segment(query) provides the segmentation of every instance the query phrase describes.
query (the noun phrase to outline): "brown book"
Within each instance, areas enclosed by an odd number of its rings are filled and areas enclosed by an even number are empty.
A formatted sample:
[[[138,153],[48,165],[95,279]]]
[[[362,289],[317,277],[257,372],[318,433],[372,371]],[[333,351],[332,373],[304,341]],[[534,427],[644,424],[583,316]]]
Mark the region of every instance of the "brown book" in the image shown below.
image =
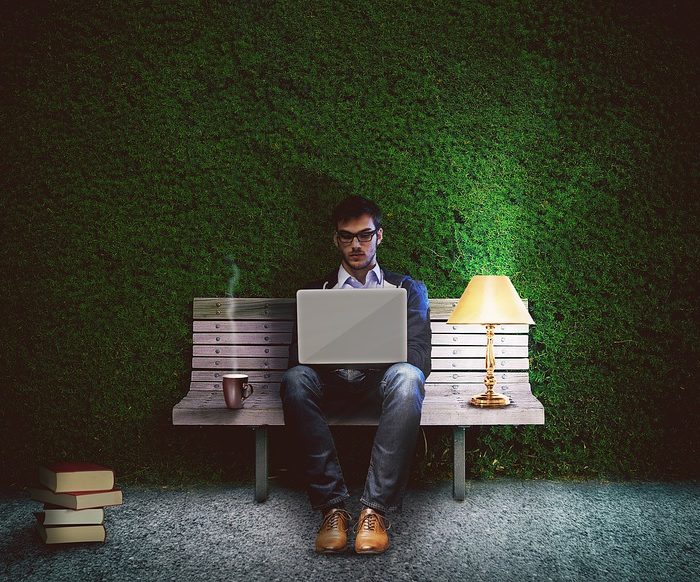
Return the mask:
[[[44,516],[44,525],[50,526],[57,525],[95,525],[104,523],[104,517],[105,513],[103,508],[92,508],[77,510],[61,507],[45,503],[43,512]]]
[[[57,493],[81,491],[102,491],[109,490],[114,487],[115,477],[113,470],[97,464],[81,462],[60,462],[44,466],[39,466],[39,480],[42,485]]]
[[[118,487],[108,491],[78,492],[73,492],[55,493],[45,488],[29,488],[31,499],[76,510],[99,507],[118,505],[123,503],[122,490]]]
[[[37,521],[36,528],[43,542],[47,544],[84,542],[104,542],[106,538],[106,531],[104,525],[81,525],[49,526],[44,524],[44,513],[34,512]]]

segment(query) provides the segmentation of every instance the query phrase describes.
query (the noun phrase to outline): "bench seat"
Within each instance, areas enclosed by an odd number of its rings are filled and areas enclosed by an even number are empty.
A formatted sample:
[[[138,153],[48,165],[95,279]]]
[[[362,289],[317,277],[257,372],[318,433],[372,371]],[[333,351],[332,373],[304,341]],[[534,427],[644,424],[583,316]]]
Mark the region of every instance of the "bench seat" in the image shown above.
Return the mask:
[[[479,409],[469,404],[470,397],[483,391],[483,384],[438,384],[426,383],[426,392],[421,419],[421,426],[542,424],[543,408],[540,402],[532,395],[529,384],[498,384],[498,391],[510,396],[512,403],[504,409]],[[279,394],[279,383],[265,388],[254,387],[256,391],[245,403],[245,407],[233,414],[225,406],[222,390],[192,389],[173,409],[173,424],[188,425],[278,426],[284,424]],[[374,417],[360,417],[328,416],[329,425],[376,425],[378,419]]]

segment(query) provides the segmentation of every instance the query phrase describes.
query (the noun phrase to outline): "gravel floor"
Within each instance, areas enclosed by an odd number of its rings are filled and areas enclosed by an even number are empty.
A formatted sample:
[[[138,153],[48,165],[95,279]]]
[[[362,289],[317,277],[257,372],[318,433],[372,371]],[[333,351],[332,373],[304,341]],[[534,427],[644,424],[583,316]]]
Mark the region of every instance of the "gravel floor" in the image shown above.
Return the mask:
[[[140,580],[306,580],[645,580],[700,581],[700,485],[696,483],[621,483],[497,480],[467,483],[467,499],[462,503],[452,500],[450,482],[408,491],[402,512],[391,517],[391,549],[379,556],[358,556],[350,550],[344,555],[322,556],[314,553],[313,544],[321,515],[311,510],[303,491],[272,485],[268,502],[254,503],[252,485],[173,490],[165,488],[125,487],[123,506],[105,508],[107,540],[104,544],[43,545],[35,531],[33,513],[42,507],[25,493],[0,493],[0,554],[2,558],[1,580],[23,581]],[[349,509],[357,517],[360,489],[354,490]]]

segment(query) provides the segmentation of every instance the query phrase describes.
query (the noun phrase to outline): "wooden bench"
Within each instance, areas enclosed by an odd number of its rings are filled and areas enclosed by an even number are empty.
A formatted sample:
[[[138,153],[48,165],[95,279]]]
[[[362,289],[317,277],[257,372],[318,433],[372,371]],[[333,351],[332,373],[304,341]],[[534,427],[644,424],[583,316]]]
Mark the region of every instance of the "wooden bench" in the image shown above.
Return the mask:
[[[235,298],[195,298],[193,302],[193,352],[190,391],[172,410],[173,425],[224,425],[252,427],[255,431],[255,499],[262,503],[268,496],[268,471],[267,426],[284,425],[279,389],[282,375],[288,367],[288,354],[295,315],[295,299]],[[449,325],[445,323],[458,299],[430,299],[432,338],[432,371],[426,381],[426,394],[422,408],[421,426],[453,426],[454,457],[453,474],[453,495],[457,501],[465,498],[465,429],[472,425],[509,425],[544,424],[544,407],[531,393],[528,371],[528,325],[504,325],[497,327],[495,341],[497,390],[511,397],[512,404],[502,409],[481,409],[469,404],[470,396],[483,391],[486,337],[484,326],[475,325]],[[255,391],[240,410],[226,409],[223,398],[221,376],[235,369],[248,374]],[[337,416],[328,418],[331,425],[377,425],[376,419]]]

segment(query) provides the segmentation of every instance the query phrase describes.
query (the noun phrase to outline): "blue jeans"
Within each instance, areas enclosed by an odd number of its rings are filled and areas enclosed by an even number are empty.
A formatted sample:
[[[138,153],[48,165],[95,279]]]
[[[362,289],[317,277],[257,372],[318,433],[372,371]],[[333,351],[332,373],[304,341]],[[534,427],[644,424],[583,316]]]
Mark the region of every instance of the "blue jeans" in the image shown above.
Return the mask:
[[[313,508],[322,510],[345,501],[349,496],[343,477],[334,442],[326,416],[345,414],[369,416],[378,420],[367,477],[361,503],[383,512],[400,509],[409,476],[410,466],[417,439],[425,390],[425,377],[420,369],[408,363],[396,363],[385,370],[350,370],[318,371],[310,366],[298,365],[286,371],[283,377],[280,390],[286,427],[303,460],[303,472],[307,482],[309,499]]]

